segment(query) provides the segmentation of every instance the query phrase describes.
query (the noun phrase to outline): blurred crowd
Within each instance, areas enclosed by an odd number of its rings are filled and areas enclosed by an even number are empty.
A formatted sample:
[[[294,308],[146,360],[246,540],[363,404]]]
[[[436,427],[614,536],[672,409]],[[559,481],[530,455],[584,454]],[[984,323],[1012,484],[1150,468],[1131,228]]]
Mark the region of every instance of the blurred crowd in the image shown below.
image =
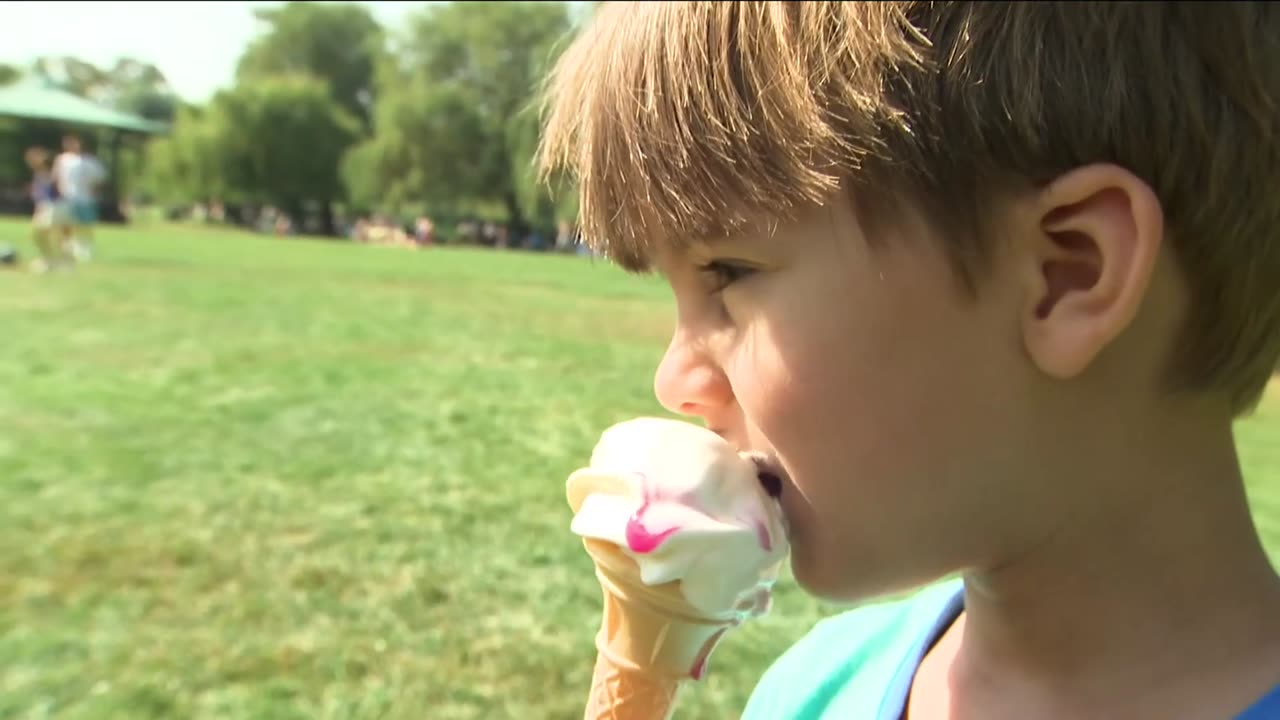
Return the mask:
[[[285,237],[303,235],[340,237],[360,244],[407,248],[422,248],[442,244],[460,244],[502,249],[518,249],[538,252],[549,251],[587,255],[589,251],[579,242],[578,229],[573,223],[562,221],[554,228],[529,228],[516,232],[509,224],[474,218],[464,218],[445,226],[432,217],[420,215],[407,222],[379,213],[350,218],[338,214],[333,220],[333,227],[326,229],[317,213],[297,218],[281,209],[269,205],[258,208],[225,205],[219,202],[195,205],[182,215],[171,214],[171,218],[219,224],[231,224],[251,229],[259,233]]]

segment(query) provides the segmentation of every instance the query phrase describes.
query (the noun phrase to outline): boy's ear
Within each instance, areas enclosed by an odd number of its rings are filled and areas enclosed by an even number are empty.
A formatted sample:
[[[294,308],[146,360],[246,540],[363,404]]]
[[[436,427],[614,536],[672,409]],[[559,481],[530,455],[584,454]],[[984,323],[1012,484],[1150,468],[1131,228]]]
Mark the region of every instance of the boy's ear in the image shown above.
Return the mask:
[[[1023,339],[1030,355],[1041,371],[1054,378],[1067,379],[1082,373],[1103,349],[1129,325],[1140,307],[1159,253],[1164,235],[1163,212],[1158,198],[1146,183],[1124,168],[1107,163],[1080,167],[1058,177],[1038,193],[1028,261],[1029,288],[1022,318]]]

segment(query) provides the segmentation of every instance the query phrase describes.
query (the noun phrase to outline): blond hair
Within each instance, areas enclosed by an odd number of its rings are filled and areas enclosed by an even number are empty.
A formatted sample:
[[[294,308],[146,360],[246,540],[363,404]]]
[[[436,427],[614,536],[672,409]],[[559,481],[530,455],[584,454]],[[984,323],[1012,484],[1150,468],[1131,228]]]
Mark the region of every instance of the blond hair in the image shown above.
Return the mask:
[[[992,244],[981,223],[985,210],[1003,191],[1039,185],[1074,167],[1098,161],[1123,165],[1149,184],[1162,202],[1171,245],[1188,279],[1193,305],[1173,373],[1180,387],[1225,390],[1241,411],[1255,404],[1280,358],[1280,238],[1280,7],[1267,3],[1052,3],[654,2],[606,4],[560,59],[548,81],[548,108],[539,159],[546,177],[566,174],[577,184],[584,239],[628,269],[645,270],[656,244],[714,239],[760,219],[782,219],[799,207],[825,202],[840,188],[851,191],[863,221],[875,226],[910,208],[946,231],[947,250],[971,290]]]

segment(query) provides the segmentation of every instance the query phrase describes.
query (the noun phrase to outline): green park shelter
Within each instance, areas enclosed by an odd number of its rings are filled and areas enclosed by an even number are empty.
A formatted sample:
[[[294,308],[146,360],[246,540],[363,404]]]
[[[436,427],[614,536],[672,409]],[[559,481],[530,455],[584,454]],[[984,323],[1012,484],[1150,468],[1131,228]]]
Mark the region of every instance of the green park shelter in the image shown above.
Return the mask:
[[[168,126],[139,116],[109,108],[37,79],[25,79],[0,88],[0,118],[9,117],[20,121],[56,126],[65,131],[75,130],[83,136],[97,139],[97,153],[107,167],[111,176],[107,184],[102,211],[104,220],[118,219],[116,208],[115,188],[119,187],[119,152],[124,143],[168,131]]]
[[[112,109],[46,83],[28,80],[0,87],[0,115],[27,119],[51,121],[68,125],[150,134],[167,132],[167,126],[141,117]]]

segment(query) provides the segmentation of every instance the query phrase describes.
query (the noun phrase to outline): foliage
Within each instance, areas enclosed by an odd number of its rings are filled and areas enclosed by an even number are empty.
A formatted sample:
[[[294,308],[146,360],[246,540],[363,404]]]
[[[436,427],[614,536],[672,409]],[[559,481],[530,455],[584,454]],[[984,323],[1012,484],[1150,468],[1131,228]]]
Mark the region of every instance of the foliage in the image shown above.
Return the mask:
[[[358,123],[332,100],[324,81],[307,75],[277,76],[238,83],[235,88],[217,94],[204,112],[181,111],[170,137],[154,140],[148,150],[148,189],[158,197],[174,203],[218,198],[228,202],[266,202],[298,212],[307,201],[329,203],[343,196],[338,170],[342,152],[358,137]]]
[[[175,115],[180,102],[162,71],[154,64],[128,57],[121,57],[108,67],[101,67],[73,56],[42,56],[33,62],[31,70],[35,76],[73,93],[104,105],[162,122],[170,122]]]
[[[548,225],[555,210],[529,174],[538,130],[531,106],[539,82],[572,27],[572,16],[564,2],[507,2],[503,3],[452,3],[430,6],[413,17],[386,62],[379,68],[374,142],[359,151],[376,157],[378,195],[393,203],[413,199],[452,206],[462,199],[502,203],[512,224],[518,228],[530,221]]]
[[[23,74],[20,68],[10,64],[4,63],[0,63],[0,87],[10,84],[21,78]]]
[[[364,130],[368,130],[371,119],[374,71],[384,43],[383,30],[365,6],[352,3],[289,2],[279,7],[254,10],[255,17],[267,25],[267,31],[252,42],[238,61],[237,80],[243,82],[279,75],[308,74],[323,80],[335,101],[351,115],[359,119]]]
[[[342,205],[359,213],[382,211],[398,215],[426,212],[439,219],[498,213],[517,234],[531,227],[544,231],[576,214],[573,193],[561,193],[558,203],[539,182],[533,166],[540,129],[536,92],[546,71],[592,4],[556,2],[431,3],[410,16],[403,27],[385,32],[365,6],[355,3],[290,2],[252,11],[264,27],[238,60],[234,84],[201,107],[186,107],[174,96],[161,70],[129,57],[103,68],[73,57],[43,57],[33,65],[33,72],[77,93],[148,118],[171,122],[171,135],[151,141],[144,150],[126,149],[110,161],[122,171],[123,185],[169,204],[221,199],[228,202],[277,205],[294,213],[305,204]],[[0,131],[0,147],[19,147],[19,140]]]

